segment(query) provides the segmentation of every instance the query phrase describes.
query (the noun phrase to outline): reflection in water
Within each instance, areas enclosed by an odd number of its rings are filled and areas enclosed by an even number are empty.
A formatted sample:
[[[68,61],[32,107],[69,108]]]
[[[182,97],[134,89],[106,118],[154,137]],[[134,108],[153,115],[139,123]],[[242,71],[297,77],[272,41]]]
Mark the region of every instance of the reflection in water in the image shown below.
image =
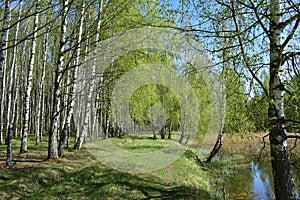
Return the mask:
[[[271,175],[272,171],[270,166],[264,166],[256,163],[252,161],[248,166],[234,171],[234,174],[230,175],[225,183],[224,188],[227,194],[230,198],[237,199],[260,200],[270,200],[274,199],[274,193],[273,180]],[[297,187],[299,192],[299,174],[294,174],[295,184],[296,182],[296,189]],[[299,198],[299,194],[297,195]]]
[[[253,189],[255,197],[255,199],[273,199],[274,197],[273,188],[270,184],[274,181],[270,181],[270,176],[271,170],[260,168],[260,166],[252,161],[251,164],[252,173],[253,181]]]
[[[235,174],[231,174],[225,182],[224,188],[225,186],[225,191],[231,198],[236,199],[247,199],[247,198],[252,190],[252,186],[253,178],[251,174],[251,168],[243,168],[232,171]]]

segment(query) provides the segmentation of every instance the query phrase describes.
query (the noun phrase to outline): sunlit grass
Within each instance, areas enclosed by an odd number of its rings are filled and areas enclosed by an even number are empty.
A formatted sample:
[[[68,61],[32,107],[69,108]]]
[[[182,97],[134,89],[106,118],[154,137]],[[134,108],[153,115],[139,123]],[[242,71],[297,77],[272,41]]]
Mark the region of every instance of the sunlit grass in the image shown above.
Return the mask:
[[[56,161],[49,161],[45,160],[47,156],[47,141],[45,140],[36,146],[34,138],[30,138],[28,144],[28,152],[18,155],[20,140],[13,140],[14,150],[14,163],[12,167],[4,167],[6,146],[2,145],[0,147],[1,160],[0,175],[0,199],[103,199],[198,199],[221,199],[220,193],[211,186],[211,174],[207,171],[200,169],[193,157],[195,151],[185,154],[173,163],[166,167],[152,172],[137,174],[122,172],[107,167],[99,162],[84,148],[81,151],[66,148],[65,157]],[[160,149],[172,141],[159,139],[145,138],[135,138],[131,136],[121,138],[116,138],[110,139],[113,143],[129,151],[140,152],[146,152],[155,151]]]
[[[144,137],[140,135],[139,136],[131,135],[127,135],[121,138],[110,138],[110,141],[118,147],[122,149],[126,150],[130,152],[141,153],[145,153],[152,152],[158,150],[159,150],[167,146],[172,141],[168,140],[154,139],[148,135],[145,135]]]

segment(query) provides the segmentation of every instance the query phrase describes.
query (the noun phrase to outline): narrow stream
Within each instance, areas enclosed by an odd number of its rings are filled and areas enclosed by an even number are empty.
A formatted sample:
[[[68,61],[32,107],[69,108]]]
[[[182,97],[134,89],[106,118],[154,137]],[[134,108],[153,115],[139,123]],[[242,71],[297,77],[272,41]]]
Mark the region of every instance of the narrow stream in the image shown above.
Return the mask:
[[[274,197],[273,186],[273,182],[270,177],[271,171],[271,169],[269,168],[261,168],[259,164],[252,162],[251,163],[251,167],[253,182],[253,187],[254,195],[255,199],[273,199]]]
[[[227,197],[234,199],[239,199],[260,200],[270,200],[274,199],[274,190],[272,177],[271,175],[272,171],[270,166],[264,166],[253,161],[249,165],[243,168],[238,170],[234,173],[228,177],[228,178],[225,182],[224,188]],[[299,191],[300,187],[299,182],[299,174],[294,173],[294,178],[297,190],[298,191],[297,196],[300,200]]]

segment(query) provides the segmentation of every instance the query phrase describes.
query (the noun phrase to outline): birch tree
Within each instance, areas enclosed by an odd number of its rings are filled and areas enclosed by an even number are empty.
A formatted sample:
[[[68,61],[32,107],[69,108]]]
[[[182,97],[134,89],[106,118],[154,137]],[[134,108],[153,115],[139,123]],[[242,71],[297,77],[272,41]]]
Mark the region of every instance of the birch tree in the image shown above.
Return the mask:
[[[12,60],[10,74],[9,79],[7,103],[7,120],[6,125],[7,123],[6,131],[7,129],[7,156],[6,165],[9,166],[11,165],[12,157],[12,137],[14,113],[14,108],[16,104],[16,101],[14,100],[13,83],[15,79],[17,72],[16,68],[17,48],[18,35],[19,31],[21,14],[22,10],[23,1],[22,0],[19,2],[19,6],[17,20],[16,28],[14,38],[14,43],[12,56]]]
[[[83,130],[81,132],[75,140],[75,144],[74,147],[76,149],[81,149],[87,129],[87,125],[90,120],[91,120],[90,115],[92,103],[93,99],[92,100],[93,93],[95,89],[95,84],[96,63],[95,58],[92,63],[91,78],[92,78],[89,92],[88,97],[87,104],[87,108],[83,126]],[[100,37],[101,25],[102,21],[103,9],[103,0],[100,0],[99,3],[99,10],[97,26],[96,30],[95,45],[95,49],[93,53],[96,55],[97,51],[97,47],[99,43]]]
[[[36,144],[37,144],[42,140],[43,124],[42,116],[44,115],[43,111],[44,88],[45,77],[47,60],[48,45],[49,35],[49,28],[47,28],[45,37],[44,38],[43,48],[43,52],[42,71],[41,78],[38,89],[38,99],[37,114],[36,119],[37,117],[36,128]]]
[[[33,71],[35,60],[36,49],[37,37],[38,28],[39,20],[39,12],[37,12],[39,8],[39,0],[35,1],[36,12],[34,20],[33,29],[32,47],[30,56],[28,72],[27,77],[26,92],[25,94],[24,111],[23,125],[22,132],[22,138],[20,150],[20,153],[23,153],[27,151],[27,140],[29,128],[30,107],[30,100],[32,88],[33,80]]]
[[[58,149],[57,140],[59,128],[60,115],[61,103],[61,84],[63,76],[63,72],[65,63],[65,57],[64,59],[66,46],[67,39],[66,41],[67,33],[67,16],[69,8],[69,2],[68,0],[64,0],[61,9],[61,15],[60,38],[60,42],[58,55],[56,67],[55,72],[54,83],[54,87],[52,103],[52,108],[49,134],[48,145],[48,159],[57,159],[58,157]]]
[[[269,35],[270,41],[270,67],[269,71],[270,75],[269,88],[269,108],[268,112],[270,127],[269,136],[271,151],[271,158],[275,190],[275,195],[277,199],[296,199],[293,178],[291,170],[288,152],[287,133],[284,110],[284,104],[285,82],[283,75],[284,66],[283,65],[283,52],[290,39],[298,28],[300,20],[300,13],[296,14],[295,24],[288,37],[283,43],[282,39],[283,29],[285,25],[282,21],[282,4],[281,0],[271,0],[270,11],[270,31]]]
[[[77,42],[78,44],[76,52],[75,65],[73,78],[73,82],[70,90],[71,96],[70,94],[70,99],[68,100],[68,104],[71,104],[67,107],[67,111],[65,120],[60,138],[58,149],[58,153],[59,157],[63,157],[64,155],[64,148],[67,142],[71,123],[71,120],[73,116],[74,103],[75,95],[75,89],[77,86],[78,72],[79,64],[80,66],[81,48],[82,38],[84,21],[85,9],[86,6],[84,2],[82,2],[81,9],[79,31],[78,36],[78,40]]]
[[[0,55],[0,78],[1,90],[0,103],[1,101],[0,108],[0,144],[3,144],[3,125],[4,119],[3,121],[4,113],[4,105],[5,95],[5,91],[6,83],[5,85],[6,77],[5,79],[8,56],[7,55],[8,49],[7,51],[8,46],[9,26],[11,15],[10,4],[10,0],[5,0],[4,6],[4,10],[3,25],[4,28],[2,32],[2,37]]]

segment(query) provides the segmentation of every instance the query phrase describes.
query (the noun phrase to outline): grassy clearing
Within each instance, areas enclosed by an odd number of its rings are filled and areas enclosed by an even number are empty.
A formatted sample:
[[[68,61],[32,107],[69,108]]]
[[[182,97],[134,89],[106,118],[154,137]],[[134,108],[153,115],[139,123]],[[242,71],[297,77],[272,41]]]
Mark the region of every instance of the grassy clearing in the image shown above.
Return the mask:
[[[5,145],[0,145],[0,199],[198,199],[221,199],[221,194],[211,185],[212,175],[209,171],[200,169],[193,158],[194,150],[189,151],[172,164],[162,169],[152,172],[141,174],[132,174],[118,171],[105,166],[96,160],[85,149],[78,151],[67,149],[65,158],[55,161],[46,161],[47,147],[46,141],[39,145],[35,145],[33,140],[29,140],[29,152],[18,155],[19,140],[14,140],[14,165],[11,167],[5,167]],[[149,139],[124,137],[124,139],[115,138],[111,141],[125,149],[136,152],[147,152],[159,149],[166,145],[166,141]]]

